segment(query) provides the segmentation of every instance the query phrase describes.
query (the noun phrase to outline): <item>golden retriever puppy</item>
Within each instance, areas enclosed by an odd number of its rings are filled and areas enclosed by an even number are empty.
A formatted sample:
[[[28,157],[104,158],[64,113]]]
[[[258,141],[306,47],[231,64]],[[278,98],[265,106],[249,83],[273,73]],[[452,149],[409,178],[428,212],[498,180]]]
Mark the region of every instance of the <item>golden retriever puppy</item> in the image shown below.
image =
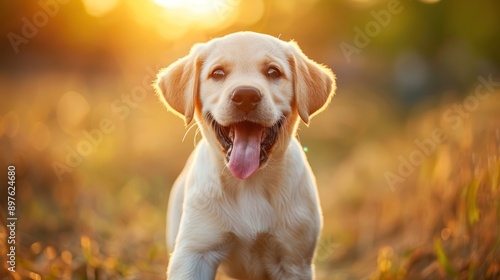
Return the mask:
[[[314,279],[313,256],[322,225],[322,218],[315,180],[300,144],[295,137],[300,120],[308,124],[311,117],[326,107],[332,97],[335,87],[334,74],[328,69],[307,58],[294,42],[285,42],[272,36],[251,32],[238,32],[194,46],[189,54],[159,72],[155,86],[158,94],[168,108],[183,118],[188,125],[194,118],[203,136],[171,190],[167,219],[167,243],[171,254],[167,275],[170,280],[213,279],[218,271],[237,279]]]

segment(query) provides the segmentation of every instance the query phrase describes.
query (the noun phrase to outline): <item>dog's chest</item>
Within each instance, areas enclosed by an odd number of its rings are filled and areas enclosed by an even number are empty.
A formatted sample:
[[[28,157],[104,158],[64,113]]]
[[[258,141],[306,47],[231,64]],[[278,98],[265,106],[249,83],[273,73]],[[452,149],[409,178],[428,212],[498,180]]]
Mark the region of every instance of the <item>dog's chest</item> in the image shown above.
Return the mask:
[[[242,239],[250,240],[255,238],[256,235],[263,233],[267,233],[271,231],[275,223],[276,213],[271,201],[257,188],[242,188],[237,194],[229,203],[227,211],[228,224],[230,225],[232,232]]]

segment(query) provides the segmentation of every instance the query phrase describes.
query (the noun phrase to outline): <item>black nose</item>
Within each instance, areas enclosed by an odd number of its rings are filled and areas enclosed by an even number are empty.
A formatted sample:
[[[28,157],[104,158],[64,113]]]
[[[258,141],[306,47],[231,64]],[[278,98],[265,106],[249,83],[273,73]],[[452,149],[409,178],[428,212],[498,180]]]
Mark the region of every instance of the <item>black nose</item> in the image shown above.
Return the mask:
[[[261,100],[261,94],[259,90],[253,87],[246,86],[242,86],[236,88],[233,92],[231,98],[232,102],[236,105],[237,108],[247,113],[253,110],[258,104]]]

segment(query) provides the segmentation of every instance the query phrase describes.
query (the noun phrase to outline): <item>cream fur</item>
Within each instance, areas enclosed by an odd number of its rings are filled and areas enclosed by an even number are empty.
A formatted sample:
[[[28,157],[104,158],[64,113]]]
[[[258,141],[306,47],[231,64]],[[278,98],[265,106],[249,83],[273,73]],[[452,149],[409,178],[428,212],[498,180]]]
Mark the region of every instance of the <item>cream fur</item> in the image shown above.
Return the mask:
[[[182,116],[188,124],[194,117],[204,137],[191,155],[184,169],[172,188],[167,218],[167,244],[172,253],[168,268],[168,279],[213,279],[218,271],[237,279],[314,279],[313,259],[317,240],[322,226],[322,219],[315,179],[299,143],[294,136],[300,119],[308,123],[311,116],[322,110],[329,102],[335,88],[334,76],[330,70],[307,58],[294,42],[284,42],[271,36],[250,32],[238,32],[194,47],[189,55],[179,60],[160,72],[157,82],[157,90],[161,98],[171,110]],[[230,101],[229,95],[234,88],[242,85],[257,88],[262,94],[262,100],[258,107],[246,116],[247,120],[270,127],[284,115],[286,119],[267,163],[245,180],[236,179],[227,169],[223,153],[213,130],[207,122],[205,115],[209,112],[219,124],[226,126],[243,118]],[[264,72],[270,67],[278,68],[283,75],[278,79],[269,79]],[[216,67],[225,69],[226,77],[222,80],[214,80],[209,76]]]

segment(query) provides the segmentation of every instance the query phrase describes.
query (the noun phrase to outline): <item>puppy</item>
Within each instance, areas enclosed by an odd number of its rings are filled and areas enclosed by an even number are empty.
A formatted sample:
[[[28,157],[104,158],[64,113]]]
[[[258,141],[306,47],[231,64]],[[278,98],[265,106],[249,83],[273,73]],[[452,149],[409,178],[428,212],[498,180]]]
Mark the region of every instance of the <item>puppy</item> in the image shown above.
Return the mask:
[[[194,46],[189,54],[159,72],[155,85],[158,95],[168,108],[185,120],[186,126],[194,118],[203,136],[171,190],[167,219],[167,243],[171,254],[167,275],[171,280],[202,279],[213,279],[219,269],[229,277],[241,279],[314,279],[313,256],[322,225],[322,218],[315,180],[301,147],[295,136],[300,119],[307,125],[312,116],[324,109],[332,97],[335,87],[335,80],[332,71],[307,58],[294,42],[285,42],[271,36],[252,32],[238,32]]]

